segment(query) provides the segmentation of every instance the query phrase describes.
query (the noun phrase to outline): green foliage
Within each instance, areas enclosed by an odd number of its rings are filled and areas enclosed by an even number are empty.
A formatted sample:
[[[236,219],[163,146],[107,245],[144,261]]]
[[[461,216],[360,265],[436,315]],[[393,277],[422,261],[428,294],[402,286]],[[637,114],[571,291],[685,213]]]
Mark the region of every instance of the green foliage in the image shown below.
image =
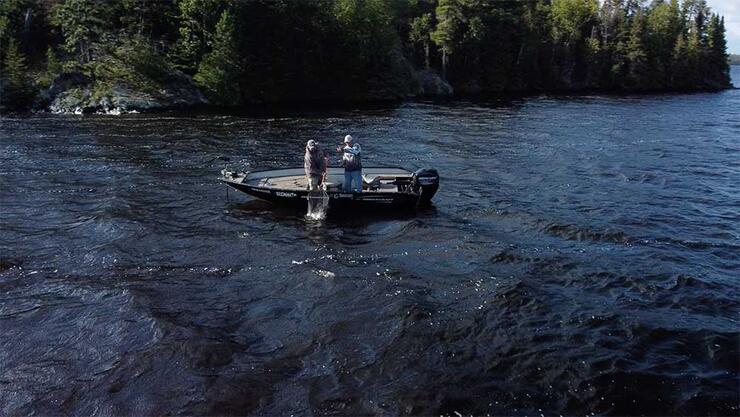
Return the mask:
[[[462,37],[465,25],[465,18],[461,0],[440,0],[436,9],[436,14],[437,24],[435,30],[431,34],[431,39],[439,46],[443,53],[450,55],[454,52]]]
[[[61,62],[58,59],[52,47],[48,47],[46,55],[47,67],[47,75],[52,78],[60,74],[63,70]]]
[[[574,41],[580,40],[587,24],[595,21],[599,6],[598,0],[552,0],[552,17],[554,32],[554,36],[556,40],[564,40],[567,46]]]
[[[627,45],[627,57],[629,61],[629,65],[628,82],[631,89],[646,89],[650,87],[647,77],[649,73],[648,60],[648,54],[645,46],[647,37],[646,22],[645,16],[642,11],[638,11],[633,18],[629,41]]]
[[[24,90],[29,88],[28,69],[23,54],[19,51],[17,43],[12,39],[8,46],[4,63],[4,70],[7,81],[10,88],[18,90]]]
[[[28,68],[23,54],[19,51],[17,43],[12,38],[7,47],[3,68],[4,76],[6,83],[5,90],[0,98],[4,104],[10,107],[25,108],[29,106],[33,99],[34,94],[28,72]]]
[[[57,4],[53,7],[52,22],[60,28],[64,37],[62,48],[67,52],[75,56],[79,63],[83,64],[92,61],[95,57],[96,49],[99,49],[101,43],[108,39],[108,35],[113,28],[113,16],[121,12],[118,10],[119,2],[103,2],[95,0],[66,0]]]
[[[239,103],[240,97],[239,89],[235,77],[239,73],[240,63],[239,51],[237,50],[235,38],[236,27],[233,15],[227,9],[222,14],[216,26],[212,49],[200,64],[194,79],[208,94],[212,101],[218,104],[231,105]]]
[[[51,47],[48,46],[46,54],[46,71],[38,78],[38,83],[41,88],[48,88],[56,77],[63,72],[63,65],[58,59],[54,51]]]
[[[671,84],[679,88],[687,88],[691,81],[691,74],[689,56],[688,46],[683,33],[681,33],[677,38],[676,43],[673,49],[671,66],[672,70],[671,79]]]
[[[431,35],[433,27],[432,17],[431,13],[426,13],[417,17],[416,17],[411,21],[410,28],[409,38],[412,43],[423,46],[425,60],[425,68],[430,68],[430,53]]]
[[[714,76],[718,85],[728,84],[730,80],[729,67],[727,51],[727,43],[724,35],[725,29],[724,19],[715,14],[711,16],[707,31],[707,64],[709,77]]]
[[[163,82],[172,70],[171,65],[166,59],[165,55],[160,51],[156,47],[151,41],[144,37],[136,35],[121,44],[118,48],[116,48],[114,54],[120,61],[124,62],[131,67],[134,72],[141,75],[145,78],[158,82]]]
[[[198,64],[207,52],[212,40],[215,28],[224,9],[229,6],[229,2],[220,0],[179,0],[179,37],[173,53],[174,60],[178,66],[187,72],[193,73],[198,68]]]
[[[442,54],[442,74],[443,78],[447,78],[447,68],[450,55],[454,53],[461,42],[465,28],[465,17],[463,7],[461,0],[440,0],[436,9],[436,14],[437,24],[435,30],[431,34],[431,38],[440,49]]]
[[[25,1],[21,0],[4,0],[0,2],[0,56],[13,38],[21,24],[21,17],[22,11]]]
[[[373,59],[381,59],[388,52],[394,41],[395,37],[391,27],[392,17],[389,12],[390,8],[386,0],[335,0],[333,14],[340,29],[344,34],[345,45],[360,62],[370,63]]]
[[[413,54],[413,62],[440,73],[461,93],[496,92],[507,90],[600,89],[631,90],[720,88],[730,84],[724,20],[709,9],[706,0],[333,0],[0,0],[0,65],[5,78],[21,64],[37,75],[36,86],[45,87],[62,72],[80,72],[90,77],[100,95],[119,85],[155,94],[171,81],[184,79],[177,71],[188,73],[215,104],[234,105],[247,103],[385,97],[401,91],[415,79],[403,53]],[[23,24],[32,14],[34,25]],[[7,50],[14,40],[14,51]]]

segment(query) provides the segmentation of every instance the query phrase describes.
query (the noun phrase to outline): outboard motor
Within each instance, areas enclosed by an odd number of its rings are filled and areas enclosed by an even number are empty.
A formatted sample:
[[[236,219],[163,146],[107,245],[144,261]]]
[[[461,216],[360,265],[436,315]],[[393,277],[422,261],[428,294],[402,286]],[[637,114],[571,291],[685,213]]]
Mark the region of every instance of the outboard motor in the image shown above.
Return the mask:
[[[427,168],[418,170],[413,174],[412,183],[414,188],[420,190],[420,198],[419,203],[423,205],[429,204],[439,188],[439,175],[436,169]]]

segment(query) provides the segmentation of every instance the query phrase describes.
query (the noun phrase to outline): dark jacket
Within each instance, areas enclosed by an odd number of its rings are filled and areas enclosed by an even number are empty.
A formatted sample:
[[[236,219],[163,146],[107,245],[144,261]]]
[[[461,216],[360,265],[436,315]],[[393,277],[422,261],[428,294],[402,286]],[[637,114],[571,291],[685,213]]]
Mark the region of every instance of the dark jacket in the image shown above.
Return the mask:
[[[306,151],[304,157],[304,169],[306,175],[317,175],[321,176],[326,170],[326,162],[323,151],[322,151],[315,147],[313,151],[309,151],[308,147],[306,147]]]

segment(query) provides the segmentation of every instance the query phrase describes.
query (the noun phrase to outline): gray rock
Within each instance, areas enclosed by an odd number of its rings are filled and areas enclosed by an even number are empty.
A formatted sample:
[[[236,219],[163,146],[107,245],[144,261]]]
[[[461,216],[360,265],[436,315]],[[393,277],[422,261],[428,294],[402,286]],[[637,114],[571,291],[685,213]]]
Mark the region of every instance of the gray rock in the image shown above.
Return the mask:
[[[403,54],[400,43],[391,49],[387,58],[387,66],[385,70],[382,74],[376,74],[376,78],[369,85],[370,88],[364,93],[366,99],[373,100],[401,100],[417,96],[422,92],[421,86],[416,76],[416,72],[411,64]]]
[[[450,84],[439,76],[435,71],[426,69],[417,72],[417,76],[421,85],[421,96],[430,97],[450,97],[453,95],[454,91]]]
[[[78,87],[82,87],[91,84],[92,80],[87,76],[81,73],[63,73],[56,77],[49,88],[45,93],[53,100],[56,96],[65,91]]]
[[[79,74],[64,74],[53,81],[51,88],[44,93],[48,110],[54,113],[78,114],[85,113],[93,113],[116,114],[132,112],[142,112],[172,108],[179,108],[203,105],[207,105],[208,101],[202,93],[194,84],[191,78],[182,73],[173,73],[161,86],[160,90],[153,92],[144,92],[135,90],[126,85],[102,86]]]
[[[116,86],[111,89],[108,97],[113,107],[105,112],[110,113],[124,113],[136,111],[138,112],[154,110],[165,108],[168,103],[164,100],[160,100],[147,93],[138,92],[122,86]],[[98,106],[103,110],[102,106]]]
[[[87,107],[89,107],[89,100],[92,94],[90,89],[86,86],[62,91],[55,95],[48,106],[49,111],[53,113],[66,114],[82,114]]]

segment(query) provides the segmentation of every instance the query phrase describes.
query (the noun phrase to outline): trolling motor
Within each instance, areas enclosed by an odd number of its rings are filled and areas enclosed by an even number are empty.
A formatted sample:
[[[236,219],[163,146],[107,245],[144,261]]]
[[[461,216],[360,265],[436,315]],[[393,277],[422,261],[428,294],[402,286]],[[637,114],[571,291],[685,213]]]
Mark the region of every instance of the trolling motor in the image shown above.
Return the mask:
[[[433,197],[436,193],[439,187],[439,175],[436,169],[428,168],[420,169],[413,173],[412,178],[412,189],[420,193],[419,204],[426,205],[430,204]]]

